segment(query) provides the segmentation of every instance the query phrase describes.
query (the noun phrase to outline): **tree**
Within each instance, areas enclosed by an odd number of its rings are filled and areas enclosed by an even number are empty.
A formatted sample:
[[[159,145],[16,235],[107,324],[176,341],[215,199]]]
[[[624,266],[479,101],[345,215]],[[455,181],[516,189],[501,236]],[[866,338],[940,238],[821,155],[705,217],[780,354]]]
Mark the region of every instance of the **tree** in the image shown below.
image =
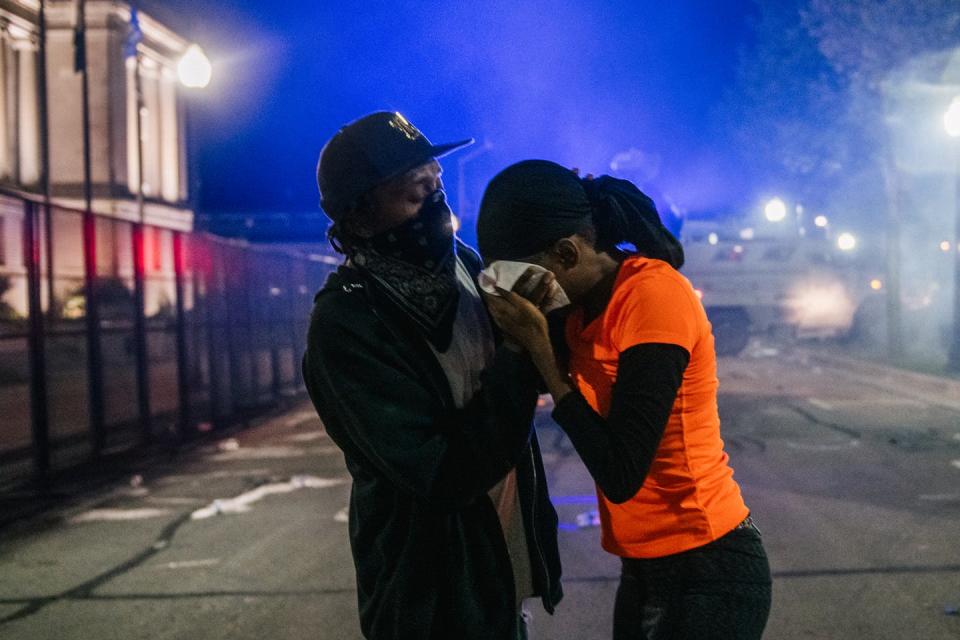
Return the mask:
[[[900,333],[900,220],[901,180],[893,155],[887,121],[885,90],[889,76],[919,54],[960,46],[960,4],[953,0],[844,0],[787,0],[775,3],[758,3],[753,44],[741,54],[736,85],[727,102],[741,153],[752,158],[755,173],[774,183],[788,185],[795,197],[814,207],[843,210],[851,218],[859,218],[864,227],[885,231],[886,244],[889,355],[896,359],[902,352]],[[886,225],[876,225],[877,211],[885,205]]]
[[[848,99],[847,120],[851,134],[872,142],[871,151],[867,156],[880,171],[887,201],[886,230],[887,313],[888,355],[894,359],[901,358],[904,350],[901,325],[901,205],[903,189],[886,121],[887,112],[885,90],[887,79],[909,61],[926,52],[935,52],[960,45],[960,5],[954,0],[853,0],[838,3],[827,0],[811,0],[803,13],[804,26],[817,42],[818,48],[835,72],[846,80]]]

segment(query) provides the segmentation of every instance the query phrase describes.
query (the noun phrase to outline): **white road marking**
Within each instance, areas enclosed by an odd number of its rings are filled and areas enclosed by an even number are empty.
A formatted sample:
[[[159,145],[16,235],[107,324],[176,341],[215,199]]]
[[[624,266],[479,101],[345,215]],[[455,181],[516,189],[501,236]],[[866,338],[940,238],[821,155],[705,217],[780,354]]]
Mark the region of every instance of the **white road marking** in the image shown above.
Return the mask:
[[[349,520],[349,516],[348,514],[349,508],[345,507],[340,510],[334,515],[333,520],[340,523],[347,523]]]
[[[207,461],[222,462],[240,460],[271,459],[282,459],[331,454],[340,450],[333,446],[311,448],[307,449],[296,447],[268,446],[266,447],[250,448],[228,451],[208,456]]]
[[[212,559],[208,559],[190,560],[169,562],[159,566],[158,568],[170,569],[171,570],[197,568],[213,566],[220,563],[220,558],[214,558]]]
[[[813,397],[808,398],[808,402],[812,405],[824,410],[831,411],[834,409],[834,405],[830,403],[820,399]]]
[[[326,433],[322,431],[313,431],[297,434],[289,436],[288,440],[294,442],[308,442],[320,439],[326,437]]]
[[[154,484],[171,484],[184,481],[208,480],[228,478],[257,476],[272,475],[272,470],[265,468],[254,468],[256,469],[236,470],[226,470],[195,474],[177,474],[165,476],[155,481]]]
[[[149,508],[129,509],[107,509],[93,509],[74,516],[69,519],[69,523],[74,524],[99,521],[128,521],[148,519],[164,516],[171,512],[166,509]]]
[[[237,450],[241,448],[239,441],[234,438],[229,438],[231,439],[224,440],[217,443],[217,449],[221,451],[233,451]]]
[[[919,496],[920,501],[941,502],[947,502],[960,501],[960,494],[953,493],[955,494],[923,494]]]
[[[955,460],[951,461],[951,465],[956,468],[960,469],[960,459]]]
[[[206,519],[220,514],[235,513],[244,513],[251,510],[251,505],[269,495],[289,493],[304,488],[325,488],[340,485],[347,483],[347,478],[320,478],[312,476],[296,476],[287,482],[266,484],[232,498],[215,500],[206,507],[194,511],[191,515],[192,520]]]
[[[206,501],[201,498],[179,497],[173,497],[153,496],[148,499],[148,501],[162,504],[179,505],[190,505]]]
[[[786,445],[791,448],[800,450],[819,451],[833,451],[845,449],[851,447],[856,447],[860,446],[860,440],[853,439],[845,443],[829,444],[815,444],[797,443],[790,441],[785,441]]]
[[[293,415],[286,420],[284,424],[285,427],[290,428],[294,427],[307,421],[313,419],[319,419],[316,413],[312,411],[304,411]]]

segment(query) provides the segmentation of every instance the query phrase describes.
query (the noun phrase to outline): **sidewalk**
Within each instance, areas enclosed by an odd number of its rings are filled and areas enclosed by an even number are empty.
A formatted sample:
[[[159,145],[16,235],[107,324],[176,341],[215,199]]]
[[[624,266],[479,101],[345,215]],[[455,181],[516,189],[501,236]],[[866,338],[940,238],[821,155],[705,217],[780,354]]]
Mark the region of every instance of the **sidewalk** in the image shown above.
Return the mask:
[[[894,393],[908,393],[915,399],[952,410],[960,410],[960,379],[944,375],[934,375],[910,370],[836,351],[796,347],[793,352],[807,362],[829,367],[845,375],[852,380]]]
[[[36,516],[24,518],[4,529],[0,538],[0,637],[60,640],[94,638],[316,638],[321,627],[333,638],[356,639],[355,586],[344,527],[349,482],[339,450],[329,442],[309,403],[301,402],[290,410],[228,437],[196,446],[172,459],[150,458],[137,469],[130,465],[122,482],[78,489],[70,498]]]
[[[354,568],[350,553],[346,511],[351,484],[341,455],[307,402],[248,428],[199,445],[171,459],[156,459],[128,472],[117,482],[84,492],[36,517],[24,518],[0,533],[0,639],[61,640],[115,639],[202,640],[359,640]],[[775,581],[774,604],[766,636],[786,640],[813,638],[956,638],[959,621],[951,612],[960,598],[956,583],[960,570],[955,533],[960,510],[960,434],[959,411],[926,405],[891,372],[862,367],[859,361],[829,366],[820,354],[773,350],[722,363],[720,399],[724,438],[743,493],[761,523]],[[608,639],[620,567],[617,558],[601,550],[598,529],[580,523],[597,506],[593,483],[569,441],[550,419],[545,405],[537,418],[548,483],[559,517],[565,599],[553,617],[532,602],[534,639]],[[816,396],[827,409],[791,410]],[[939,403],[951,400],[943,390]]]
[[[284,415],[291,408],[288,400],[283,405],[262,414],[242,419],[222,430],[196,434],[193,440],[185,442],[159,439],[148,445],[140,445],[107,454],[99,460],[81,460],[71,466],[51,471],[43,487],[30,477],[30,459],[19,464],[20,469],[8,469],[8,473],[0,477],[0,537],[7,526],[25,519],[41,516],[45,511],[68,507],[73,501],[84,500],[114,484],[144,473],[144,469],[174,464],[195,454],[196,449],[246,430],[268,423],[278,415]],[[304,403],[304,399],[293,399],[297,406]]]

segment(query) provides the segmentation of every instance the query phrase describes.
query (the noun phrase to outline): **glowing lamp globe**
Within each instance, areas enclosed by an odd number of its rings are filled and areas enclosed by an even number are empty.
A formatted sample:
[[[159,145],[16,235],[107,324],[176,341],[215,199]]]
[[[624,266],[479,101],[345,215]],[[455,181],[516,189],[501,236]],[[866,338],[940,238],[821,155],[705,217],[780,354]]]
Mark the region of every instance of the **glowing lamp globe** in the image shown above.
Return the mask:
[[[767,220],[773,222],[779,222],[785,219],[787,212],[785,203],[779,198],[772,198],[766,205],[764,211]]]
[[[953,99],[950,106],[944,115],[944,126],[948,135],[952,137],[960,137],[960,95]]]
[[[849,252],[855,249],[857,245],[856,237],[852,234],[847,232],[843,232],[837,238],[837,245],[840,250]]]
[[[201,48],[197,45],[193,44],[187,50],[178,64],[177,70],[180,81],[185,87],[200,89],[205,88],[210,82],[212,75],[212,65]]]

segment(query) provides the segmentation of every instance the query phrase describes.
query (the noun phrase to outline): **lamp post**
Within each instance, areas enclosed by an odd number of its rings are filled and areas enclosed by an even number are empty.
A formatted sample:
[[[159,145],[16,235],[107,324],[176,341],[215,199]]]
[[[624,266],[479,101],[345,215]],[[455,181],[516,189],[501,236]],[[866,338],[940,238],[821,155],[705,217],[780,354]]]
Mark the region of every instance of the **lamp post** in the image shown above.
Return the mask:
[[[206,89],[212,78],[212,65],[201,47],[196,44],[192,44],[186,50],[177,65],[177,75],[180,83],[185,89],[194,90]],[[189,152],[189,140],[191,136],[190,117],[190,101],[186,100],[181,103],[184,107],[185,130],[183,143],[186,148],[186,156],[188,160],[192,157]],[[188,161],[186,169],[188,182],[187,187],[187,201],[194,204],[196,182],[193,178],[194,168],[193,164]]]
[[[177,322],[176,345],[178,366],[177,371],[177,381],[179,401],[178,431],[182,439],[188,438],[192,423],[190,393],[189,351],[187,345],[186,320],[186,309],[184,301],[186,268],[184,261],[184,247],[182,233],[177,231],[174,235],[174,248],[175,290]],[[208,86],[212,76],[212,65],[200,47],[194,43],[186,51],[177,65],[177,73],[180,83],[188,89],[202,89]],[[183,144],[186,149],[186,157],[190,159],[189,146],[190,127],[189,108],[189,101],[182,101],[185,122]],[[192,167],[188,161],[187,172],[187,200],[194,202]]]
[[[466,192],[467,188],[465,173],[465,165],[477,157],[485,153],[491,149],[493,145],[489,140],[485,140],[483,144],[470,153],[459,156],[457,161],[458,167],[458,183],[457,206],[459,218],[462,220],[467,214]]]
[[[960,372],[960,144],[954,144],[955,166],[954,174],[955,182],[955,206],[953,243],[954,269],[954,279],[953,284],[954,294],[952,339],[948,357],[947,368],[951,371]],[[960,143],[960,95],[954,97],[949,108],[945,113],[943,119],[945,131],[956,143]]]
[[[133,225],[132,236],[134,261],[135,343],[137,370],[138,404],[143,440],[148,442],[152,437],[148,353],[145,310],[145,286],[146,270],[144,244],[145,208],[145,154],[144,125],[145,105],[142,76],[143,64],[143,54],[140,47],[143,37],[136,8],[132,5],[130,25],[125,54],[133,70],[136,116],[136,135],[137,171],[136,190],[137,220]],[[199,46],[195,44],[188,47],[177,66],[177,73],[180,83],[187,88],[202,88],[208,85],[213,72],[210,63]],[[183,291],[179,255],[175,255],[177,318],[178,384],[181,408],[186,407],[188,402],[187,380],[184,365],[186,358],[185,330],[183,326]],[[185,412],[180,419],[181,434],[185,428],[186,417]],[[175,236],[175,251],[181,250],[179,236]],[[161,144],[160,140],[150,140],[154,144]]]

